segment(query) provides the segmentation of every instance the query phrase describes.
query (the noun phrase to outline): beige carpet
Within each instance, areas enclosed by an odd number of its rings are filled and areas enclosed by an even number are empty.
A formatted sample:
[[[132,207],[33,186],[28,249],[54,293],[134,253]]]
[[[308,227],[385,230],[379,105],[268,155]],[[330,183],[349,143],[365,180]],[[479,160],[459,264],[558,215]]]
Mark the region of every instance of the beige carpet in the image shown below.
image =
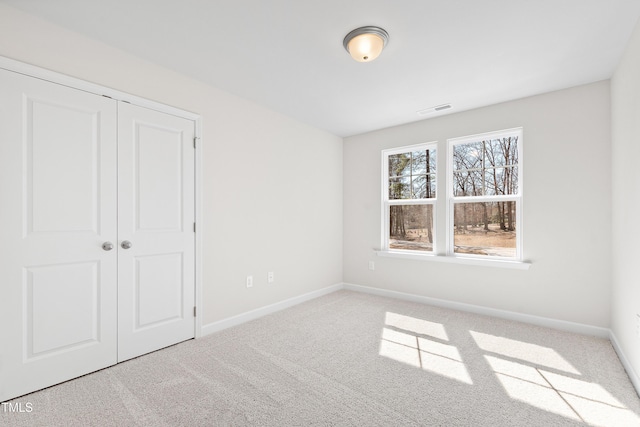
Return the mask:
[[[609,341],[429,306],[346,291],[340,291],[202,339],[189,341],[22,398],[11,403],[31,404],[32,412],[12,413],[0,409],[0,426],[437,426],[640,426],[640,401]]]

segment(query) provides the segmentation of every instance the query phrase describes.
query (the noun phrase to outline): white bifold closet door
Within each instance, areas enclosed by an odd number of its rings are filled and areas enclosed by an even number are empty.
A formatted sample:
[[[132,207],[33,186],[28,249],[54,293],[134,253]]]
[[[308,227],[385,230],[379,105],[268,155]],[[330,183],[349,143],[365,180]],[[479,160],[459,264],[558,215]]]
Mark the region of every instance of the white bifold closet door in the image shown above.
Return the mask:
[[[0,323],[3,335],[0,345],[0,401],[4,401],[117,363],[118,362],[194,337],[194,178],[193,121],[143,108],[0,69],[0,243]]]

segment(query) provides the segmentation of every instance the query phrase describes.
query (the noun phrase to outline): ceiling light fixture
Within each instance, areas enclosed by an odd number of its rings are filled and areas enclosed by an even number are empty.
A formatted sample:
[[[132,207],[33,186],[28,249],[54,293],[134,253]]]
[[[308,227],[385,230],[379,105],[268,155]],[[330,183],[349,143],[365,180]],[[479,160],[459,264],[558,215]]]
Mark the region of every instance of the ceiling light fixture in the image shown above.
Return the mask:
[[[346,35],[343,41],[343,46],[351,56],[355,60],[359,62],[370,62],[378,57],[389,40],[389,35],[384,29],[374,26],[365,26],[353,30]]]

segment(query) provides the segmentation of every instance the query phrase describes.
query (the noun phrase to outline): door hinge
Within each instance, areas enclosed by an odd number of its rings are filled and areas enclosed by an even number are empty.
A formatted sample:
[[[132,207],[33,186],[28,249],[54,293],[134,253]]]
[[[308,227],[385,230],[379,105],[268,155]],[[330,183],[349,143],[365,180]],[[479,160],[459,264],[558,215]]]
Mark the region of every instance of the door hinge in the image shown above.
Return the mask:
[[[195,150],[196,146],[196,145],[198,137],[194,137],[193,140],[193,146]]]
[[[193,309],[193,316],[196,317],[196,306],[194,306]]]
[[[195,234],[196,230],[196,224],[194,221],[193,226],[193,231]]]

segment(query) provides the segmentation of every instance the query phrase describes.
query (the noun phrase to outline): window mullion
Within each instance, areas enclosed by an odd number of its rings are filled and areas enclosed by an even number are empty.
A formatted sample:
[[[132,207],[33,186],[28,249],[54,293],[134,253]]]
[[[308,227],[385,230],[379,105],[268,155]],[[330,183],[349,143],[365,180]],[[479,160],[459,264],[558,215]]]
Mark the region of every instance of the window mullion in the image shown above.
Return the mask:
[[[433,204],[437,203],[435,198],[432,199],[396,199],[388,200],[387,202],[390,206],[399,205],[420,205]]]
[[[455,203],[473,203],[492,202],[496,202],[517,201],[522,197],[518,195],[490,195],[488,196],[451,196],[449,199]]]

